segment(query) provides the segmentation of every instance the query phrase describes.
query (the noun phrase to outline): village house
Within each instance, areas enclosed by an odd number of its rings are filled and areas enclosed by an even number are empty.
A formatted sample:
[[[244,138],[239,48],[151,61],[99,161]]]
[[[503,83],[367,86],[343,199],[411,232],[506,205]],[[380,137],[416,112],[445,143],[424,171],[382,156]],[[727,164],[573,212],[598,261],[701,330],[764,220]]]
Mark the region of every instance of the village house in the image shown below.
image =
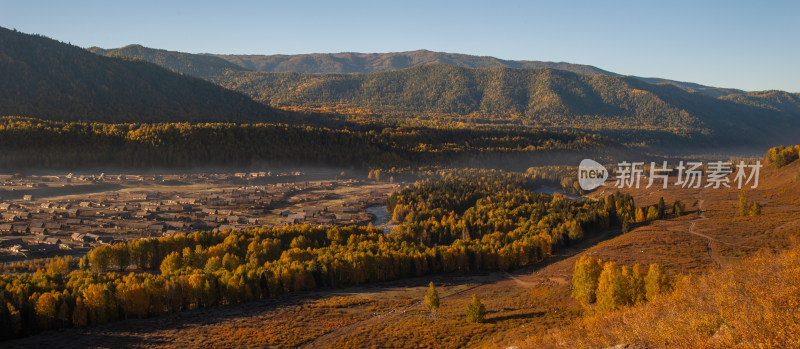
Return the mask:
[[[29,229],[30,233],[35,234],[48,234],[48,230],[46,228],[42,227],[30,227]]]
[[[325,207],[317,206],[307,206],[309,207],[304,207],[303,210],[305,212],[307,216],[312,216],[310,217],[316,216],[323,212],[327,210]]]
[[[81,225],[83,224],[83,220],[78,218],[71,218],[69,219],[68,219],[64,222],[68,225]]]
[[[60,245],[62,242],[60,238],[56,237],[48,237],[43,240],[44,243],[54,245]]]
[[[49,230],[53,230],[62,229],[62,225],[60,223],[54,222],[45,222],[44,226],[43,227]]]
[[[290,224],[296,224],[301,222],[306,219],[306,214],[304,213],[292,213],[294,214],[290,214],[282,219],[282,222]]]
[[[90,241],[97,241],[100,237],[98,234],[92,233],[87,233],[83,236]]]
[[[94,240],[92,239],[87,237],[86,234],[78,233],[74,233],[71,235],[71,239],[74,241],[81,242],[89,242]]]
[[[0,203],[0,210],[10,210],[19,208],[19,205],[18,205],[11,203],[7,203],[3,202],[5,203]]]

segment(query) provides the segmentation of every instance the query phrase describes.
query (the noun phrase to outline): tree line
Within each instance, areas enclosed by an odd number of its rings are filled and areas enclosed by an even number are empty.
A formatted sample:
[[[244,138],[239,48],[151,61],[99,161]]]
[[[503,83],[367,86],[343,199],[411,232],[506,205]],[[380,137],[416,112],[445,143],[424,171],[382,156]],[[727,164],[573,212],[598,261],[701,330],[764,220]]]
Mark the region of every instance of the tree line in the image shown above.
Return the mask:
[[[638,264],[633,266],[619,266],[615,263],[610,261],[604,262],[600,259],[584,255],[575,264],[572,281],[572,297],[588,307],[592,304],[599,311],[610,311],[623,306],[633,305],[647,300],[651,300],[658,295],[670,291],[672,286],[672,279],[660,264],[650,264],[648,270],[643,270]]]
[[[537,154],[552,150],[565,150],[570,151],[600,149],[613,144],[603,138],[570,131],[519,130],[498,128],[471,129],[459,128],[397,127],[380,126],[351,129],[334,129],[323,127],[276,124],[196,123],[123,123],[119,124],[49,121],[38,119],[15,117],[1,117],[0,122],[0,164],[8,168],[70,168],[101,165],[134,168],[145,168],[155,166],[182,167],[218,165],[248,166],[264,162],[275,164],[351,166],[370,167],[416,166],[438,164],[483,157],[488,159],[497,154]]]
[[[769,149],[765,157],[766,157],[767,161],[772,164],[776,168],[780,168],[787,165],[792,162],[798,159],[800,155],[800,145],[793,146],[779,146]]]

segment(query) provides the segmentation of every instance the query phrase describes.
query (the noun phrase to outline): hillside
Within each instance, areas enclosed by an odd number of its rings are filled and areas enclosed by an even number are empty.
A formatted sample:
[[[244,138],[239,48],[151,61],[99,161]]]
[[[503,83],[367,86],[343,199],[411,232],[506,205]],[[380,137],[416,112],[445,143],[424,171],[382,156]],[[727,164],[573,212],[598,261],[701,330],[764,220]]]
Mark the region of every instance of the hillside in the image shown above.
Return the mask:
[[[782,91],[770,90],[772,91],[764,91],[752,92],[741,94],[735,94],[722,97],[723,99],[738,103],[766,109],[778,110],[790,113],[794,115],[800,115],[800,93],[794,94]]]
[[[280,55],[235,55],[213,54],[193,54],[149,48],[138,45],[130,45],[121,48],[113,49],[89,48],[90,52],[110,56],[122,56],[142,59],[169,69],[189,75],[206,78],[228,69],[269,72],[330,73],[367,73],[391,71],[422,65],[437,64],[446,64],[468,68],[503,68],[532,69],[545,68],[563,70],[586,75],[600,75],[619,76],[621,75],[592,66],[562,62],[552,62],[521,60],[505,60],[493,57],[428,51],[424,50],[388,53],[343,53]],[[632,77],[652,84],[671,84],[689,92],[698,92],[716,97],[745,92],[736,89],[712,87],[694,83],[658,78],[632,76]]]
[[[634,130],[657,134],[642,137],[642,141],[678,136],[691,138],[695,142],[717,145],[729,145],[789,140],[798,125],[797,98],[785,98],[782,104],[754,95],[741,101],[731,96],[720,99],[697,93],[690,93],[669,84],[654,85],[633,78],[601,75],[583,75],[555,69],[522,69],[500,68],[474,69],[438,64],[419,66],[395,71],[367,74],[321,74],[234,72],[212,78],[215,83],[251,96],[256,100],[277,106],[347,111],[358,113],[387,115],[395,119],[422,118],[449,119],[456,121],[499,122],[548,127],[569,127],[587,130],[605,130],[613,133],[622,130]],[[617,135],[631,141],[631,134]]]
[[[501,68],[534,69],[545,68],[563,70],[585,75],[621,76],[621,74],[601,69],[591,65],[578,64],[563,62],[556,62],[525,60],[506,60],[488,56],[481,56],[420,50],[414,51],[386,53],[326,53],[286,55],[208,55],[220,58],[252,71],[273,72],[326,73],[369,73],[396,70],[422,65],[437,64],[447,64],[467,68]],[[715,97],[723,96],[734,93],[744,93],[740,90],[707,86],[695,83],[658,78],[630,76],[652,84],[671,84],[689,92],[698,92]]]
[[[182,74],[203,78],[207,78],[211,76],[221,74],[228,70],[239,71],[247,70],[237,65],[217,57],[206,55],[200,55],[147,48],[140,45],[130,45],[121,48],[108,50],[97,47],[92,47],[88,49],[91,52],[100,55],[115,57],[124,57],[135,58],[143,60]]]
[[[283,114],[250,99],[242,94],[224,89],[202,80],[167,71],[153,64],[136,60],[105,57],[93,54],[83,49],[40,36],[26,34],[0,27],[0,91],[0,115],[17,115],[62,120],[123,121],[211,121],[244,120],[258,121],[279,120]]]
[[[497,68],[501,67],[525,69],[546,68],[565,70],[588,75],[618,75],[593,66],[560,62],[529,61],[525,60],[519,61],[498,59],[494,57],[416,50],[418,51],[383,53],[356,53],[352,52],[285,55],[212,55],[253,71],[274,72],[329,73],[369,73],[396,70],[422,65],[437,64],[446,64],[469,68]]]
[[[596,131],[627,143],[652,145],[765,146],[791,141],[792,129],[800,124],[800,102],[796,95],[780,91],[746,92],[657,78],[625,77],[591,67],[565,64],[542,64],[531,61],[504,61],[495,58],[421,51],[386,54],[359,54],[353,53],[283,56],[200,55],[151,49],[133,45],[117,50],[90,49],[99,54],[133,57],[150,61],[180,73],[197,76],[248,95],[258,101],[288,109],[341,113],[356,119],[444,124],[473,123],[504,123],[542,127],[565,127]],[[356,72],[365,74],[336,73],[323,74],[319,72]]]
[[[740,347],[796,347],[800,341],[797,329],[797,277],[800,273],[800,247],[797,243],[800,227],[798,217],[800,186],[800,161],[794,161],[776,170],[771,162],[762,170],[759,188],[746,191],[748,200],[761,203],[764,208],[761,215],[741,216],[735,212],[738,202],[736,189],[688,191],[698,202],[686,218],[652,224],[598,245],[583,253],[625,265],[657,261],[666,263],[669,269],[694,274],[691,278],[678,278],[673,292],[646,302],[608,312],[586,312],[566,326],[541,333],[528,333],[512,344],[521,347],[607,348],[624,343],[634,348],[687,347],[721,348]],[[654,203],[653,191],[637,190],[633,194],[637,203]],[[687,191],[687,189],[661,191],[666,197]],[[563,273],[571,273],[571,266],[565,265]],[[576,257],[565,262],[574,266]]]
[[[699,92],[716,98],[734,94],[743,94],[747,92],[741,90],[730,88],[711,87],[695,83],[672,80],[660,78],[645,77],[631,76],[637,79],[653,84],[670,84],[680,88],[688,92]]]

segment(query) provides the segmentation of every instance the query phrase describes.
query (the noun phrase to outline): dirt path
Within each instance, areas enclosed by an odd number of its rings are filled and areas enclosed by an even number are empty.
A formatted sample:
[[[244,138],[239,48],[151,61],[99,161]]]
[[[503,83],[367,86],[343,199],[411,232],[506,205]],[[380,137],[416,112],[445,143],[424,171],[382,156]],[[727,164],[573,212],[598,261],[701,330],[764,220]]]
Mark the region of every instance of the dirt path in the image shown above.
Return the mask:
[[[697,204],[699,212],[699,219],[692,222],[690,229],[690,233],[698,236],[703,237],[714,242],[726,245],[744,248],[758,248],[758,246],[737,244],[723,241],[719,239],[694,231],[695,223],[700,220],[705,220],[709,218],[705,214],[705,210],[703,207],[704,199],[699,199]],[[792,221],[788,223],[793,223]]]
[[[793,228],[797,228],[800,227],[800,219],[795,219],[797,220],[792,220],[781,225],[773,229],[773,233],[782,233]]]
[[[563,277],[557,277],[537,278],[537,282],[525,281],[518,277],[509,273],[505,272],[504,271],[504,275],[508,278],[512,280],[517,284],[523,287],[530,288],[541,286],[543,280],[547,282],[551,282],[557,284],[568,284],[570,281]]]
[[[709,257],[710,257],[718,267],[721,263],[717,249],[713,246],[716,244],[720,244],[742,248],[751,249],[758,249],[758,246],[746,245],[737,244],[723,241],[719,239],[702,233],[697,231],[696,228],[698,222],[709,219],[706,215],[704,204],[705,200],[695,197],[697,198],[698,218],[691,221],[687,233],[706,239],[707,243],[706,244]]]
[[[695,229],[698,221],[704,220],[708,219],[705,214],[704,203],[704,199],[698,199],[697,202],[698,214],[698,218],[690,223],[688,233],[694,235],[701,237],[707,240],[706,242],[707,252],[711,260],[719,267],[721,264],[719,257],[715,251],[714,246],[715,239],[707,235],[697,232]]]
[[[557,284],[568,284],[569,282],[566,277],[537,275],[542,270],[556,263],[560,262],[583,252],[589,248],[606,239],[613,234],[619,233],[619,230],[609,230],[585,240],[581,243],[563,250],[541,262],[520,268],[512,274],[507,272],[497,273],[492,273],[488,276],[486,281],[439,297],[445,299],[457,296],[468,291],[474,291],[482,287],[493,285],[502,282],[513,282],[525,288],[532,288],[540,286],[542,281],[551,282]],[[410,310],[422,308],[422,300],[389,310],[361,321],[344,326],[301,345],[300,348],[324,348],[328,347],[341,337],[351,334],[357,329],[391,319],[406,313]],[[532,276],[534,281],[524,281],[519,276]]]
[[[364,320],[360,321],[338,328],[321,336],[316,338],[309,342],[298,347],[300,348],[325,348],[331,345],[337,339],[352,333],[356,330],[365,326],[385,321],[403,314],[412,309],[420,309],[422,306],[422,300],[415,301],[407,305],[398,307],[384,312]],[[477,284],[469,287],[440,296],[440,300],[452,297],[477,288],[485,284]]]

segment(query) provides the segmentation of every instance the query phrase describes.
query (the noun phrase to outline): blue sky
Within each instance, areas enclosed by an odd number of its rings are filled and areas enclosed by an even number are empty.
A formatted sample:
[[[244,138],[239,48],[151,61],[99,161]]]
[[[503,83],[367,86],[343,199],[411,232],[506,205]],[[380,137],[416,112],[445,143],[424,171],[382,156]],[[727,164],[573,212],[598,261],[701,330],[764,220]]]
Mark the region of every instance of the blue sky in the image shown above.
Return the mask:
[[[588,64],[622,74],[659,77],[748,90],[779,89],[800,93],[800,1],[491,1],[290,1],[82,1],[0,0],[0,26],[43,35],[84,47],[96,46],[111,48],[136,43],[150,47],[197,53],[282,54],[322,52],[391,52],[421,49],[493,56],[506,59],[544,60]]]

